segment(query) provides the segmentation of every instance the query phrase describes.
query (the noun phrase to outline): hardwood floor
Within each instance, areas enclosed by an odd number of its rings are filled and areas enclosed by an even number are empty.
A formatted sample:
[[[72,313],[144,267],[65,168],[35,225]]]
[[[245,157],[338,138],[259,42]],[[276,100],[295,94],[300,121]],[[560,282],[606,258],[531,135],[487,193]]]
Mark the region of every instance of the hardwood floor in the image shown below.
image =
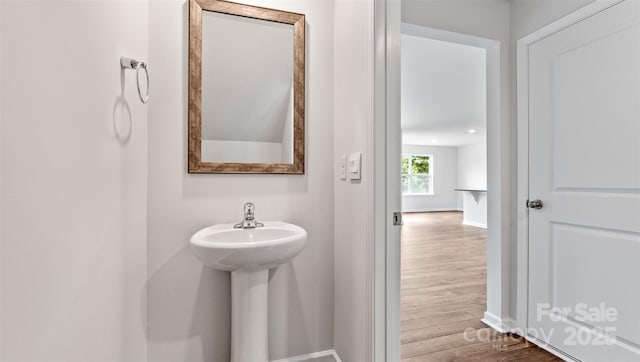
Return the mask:
[[[435,213],[414,213],[404,214],[404,225],[402,229],[401,335],[401,353],[403,362],[476,361],[561,361],[560,359],[514,335],[499,333],[480,322],[486,307],[486,230],[461,224],[462,212],[439,212]]]

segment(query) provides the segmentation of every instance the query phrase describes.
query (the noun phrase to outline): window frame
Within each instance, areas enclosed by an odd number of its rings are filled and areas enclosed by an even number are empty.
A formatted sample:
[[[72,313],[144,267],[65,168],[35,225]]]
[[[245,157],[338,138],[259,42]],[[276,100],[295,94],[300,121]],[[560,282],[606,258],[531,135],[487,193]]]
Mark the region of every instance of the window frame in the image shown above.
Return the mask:
[[[407,157],[409,162],[408,167],[408,174],[403,174],[401,169],[401,178],[405,175],[409,175],[409,192],[405,193],[401,191],[401,196],[430,196],[435,195],[434,188],[434,175],[433,171],[434,169],[433,154],[411,153],[402,153],[401,160],[400,164],[402,165],[402,158]],[[415,174],[415,175],[428,175],[429,179],[429,190],[425,193],[417,193],[412,191],[412,187],[411,176],[413,175],[412,170],[412,159],[414,156],[427,157],[429,161],[429,172],[425,173]]]

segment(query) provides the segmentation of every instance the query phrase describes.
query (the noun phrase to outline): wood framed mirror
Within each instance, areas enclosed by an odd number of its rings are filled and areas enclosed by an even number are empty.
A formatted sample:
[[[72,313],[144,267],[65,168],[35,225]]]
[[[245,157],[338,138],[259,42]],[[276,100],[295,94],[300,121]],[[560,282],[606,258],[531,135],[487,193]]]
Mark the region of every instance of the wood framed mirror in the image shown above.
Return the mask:
[[[305,148],[305,15],[218,0],[190,0],[189,17],[188,173],[249,173],[272,174],[304,174]]]

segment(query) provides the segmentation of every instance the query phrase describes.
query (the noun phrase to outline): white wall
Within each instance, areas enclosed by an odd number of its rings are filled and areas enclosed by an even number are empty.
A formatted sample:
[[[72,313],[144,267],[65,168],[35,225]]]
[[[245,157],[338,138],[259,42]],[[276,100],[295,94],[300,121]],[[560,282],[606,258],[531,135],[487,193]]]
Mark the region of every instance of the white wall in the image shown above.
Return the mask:
[[[460,146],[457,149],[457,161],[458,173],[457,188],[467,189],[486,190],[487,184],[487,168],[486,143],[479,143],[470,145]]]
[[[458,147],[434,146],[410,145],[403,145],[402,150],[403,154],[428,155],[433,155],[431,166],[433,189],[433,195],[402,195],[402,212],[446,211],[461,210],[461,195],[457,192],[453,190],[458,187]]]
[[[471,144],[457,147],[458,164],[458,188],[462,189],[483,190],[487,190],[487,166],[486,143]],[[487,227],[487,193],[471,193],[467,191],[460,192],[462,197],[463,209],[463,224],[471,225],[481,227]]]
[[[189,237],[198,229],[215,223],[236,222],[242,218],[243,202],[251,201],[256,204],[257,220],[281,220],[302,226],[308,233],[308,242],[304,251],[290,262],[270,273],[269,292],[270,359],[275,359],[333,348],[334,312],[334,202],[333,164],[334,138],[333,28],[334,8],[332,2],[255,0],[248,3],[306,14],[307,27],[306,122],[306,175],[259,175],[187,174],[187,38],[187,1],[151,1],[149,15],[149,61],[152,74],[162,74],[152,79],[153,92],[149,107],[148,319],[149,360],[154,362],[169,361],[224,361],[229,359],[230,329],[230,274],[205,267],[187,251]]]
[[[368,91],[371,72],[368,66],[371,55],[369,51],[373,44],[368,37],[373,24],[369,20],[372,13],[372,5],[364,1],[339,0],[335,1],[335,90],[334,94],[335,110],[334,117],[335,171],[331,172],[335,185],[335,318],[334,341],[335,349],[343,361],[350,362],[367,361],[367,339],[369,335],[367,328],[367,247],[365,218],[366,214],[366,188],[370,180],[371,171],[366,168],[368,154],[366,154],[367,126],[372,117]],[[362,181],[338,180],[337,161],[338,156],[363,151],[362,166]]]
[[[123,55],[147,59],[147,3],[143,1],[118,2],[2,1],[1,39],[2,43],[1,89],[2,171],[1,190],[2,260],[1,301],[2,361],[105,361],[146,361],[145,335],[146,217],[147,180],[147,108],[138,100],[133,72],[127,72],[121,81],[119,57]]]

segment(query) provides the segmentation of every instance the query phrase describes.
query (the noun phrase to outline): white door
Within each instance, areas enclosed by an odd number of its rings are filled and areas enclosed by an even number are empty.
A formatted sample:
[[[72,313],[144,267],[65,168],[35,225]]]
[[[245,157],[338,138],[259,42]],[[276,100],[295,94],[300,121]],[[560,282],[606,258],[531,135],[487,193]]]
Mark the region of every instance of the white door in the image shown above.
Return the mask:
[[[581,361],[631,362],[640,360],[640,5],[637,0],[626,0],[529,45],[529,198],[542,200],[543,208],[529,208],[529,290],[528,319],[529,335]]]

